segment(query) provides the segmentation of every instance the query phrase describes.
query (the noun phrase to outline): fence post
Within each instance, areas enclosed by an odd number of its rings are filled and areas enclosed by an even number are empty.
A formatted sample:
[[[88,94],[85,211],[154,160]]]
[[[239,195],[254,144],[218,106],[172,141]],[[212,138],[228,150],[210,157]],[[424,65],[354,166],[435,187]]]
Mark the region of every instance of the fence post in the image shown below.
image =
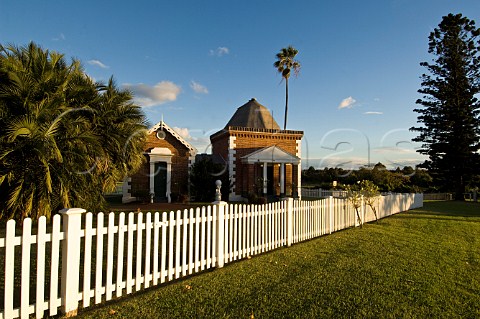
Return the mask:
[[[224,268],[225,258],[225,209],[227,205],[227,202],[221,201],[221,194],[220,190],[222,184],[220,180],[215,181],[216,187],[216,191],[215,200],[213,203],[216,207],[216,232],[217,230],[216,239],[216,265],[214,265],[218,268]]]
[[[65,317],[72,317],[77,315],[78,307],[79,282],[80,254],[81,224],[81,215],[87,211],[81,208],[66,208],[59,211],[62,216],[64,237],[62,248],[62,264],[61,287],[61,298],[63,301],[63,305],[61,310],[65,315]]]
[[[285,199],[286,217],[286,235],[287,247],[291,246],[293,242],[293,207],[293,198],[287,198]]]
[[[221,201],[217,201],[213,203],[216,205],[216,228],[217,232],[216,237],[216,254],[217,252],[216,261],[216,267],[221,269],[224,265],[225,261],[224,253],[225,253],[225,209],[227,205],[227,202]]]

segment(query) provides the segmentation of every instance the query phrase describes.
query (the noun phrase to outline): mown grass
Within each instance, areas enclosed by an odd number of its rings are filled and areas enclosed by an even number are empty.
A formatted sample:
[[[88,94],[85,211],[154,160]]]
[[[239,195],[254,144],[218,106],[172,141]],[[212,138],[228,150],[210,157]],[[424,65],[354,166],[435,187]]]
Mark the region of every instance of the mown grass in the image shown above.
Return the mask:
[[[413,318],[480,317],[480,204],[453,202],[429,202],[421,209],[399,214],[359,228],[343,231],[246,260],[226,265],[223,269],[219,269],[163,286],[147,290],[113,302],[81,311],[79,318],[252,318],[314,318],[350,318],[354,317],[393,318]]]

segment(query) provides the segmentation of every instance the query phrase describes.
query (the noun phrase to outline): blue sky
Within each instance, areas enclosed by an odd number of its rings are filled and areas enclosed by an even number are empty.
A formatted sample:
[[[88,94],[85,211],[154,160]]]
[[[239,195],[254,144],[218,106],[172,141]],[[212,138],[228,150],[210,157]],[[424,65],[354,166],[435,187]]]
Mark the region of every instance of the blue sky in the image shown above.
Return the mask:
[[[419,98],[420,76],[425,70],[418,63],[432,59],[428,52],[428,35],[447,13],[461,13],[480,24],[480,0],[287,1],[79,1],[34,1],[0,0],[0,43],[22,45],[33,41],[45,48],[63,53],[69,58],[75,57],[83,63],[86,73],[97,80],[105,81],[113,75],[118,85],[134,91],[138,103],[142,105],[152,126],[162,118],[202,152],[208,152],[209,135],[224,127],[237,108],[253,97],[271,110],[279,125],[283,126],[285,84],[274,68],[275,54],[283,47],[292,45],[299,50],[298,59],[302,65],[299,77],[290,79],[288,129],[305,131],[302,147],[303,167],[340,166],[346,168],[362,164],[381,162],[390,167],[417,164],[424,159],[413,150],[419,146],[409,142],[414,135],[407,130],[416,124],[415,101]]]

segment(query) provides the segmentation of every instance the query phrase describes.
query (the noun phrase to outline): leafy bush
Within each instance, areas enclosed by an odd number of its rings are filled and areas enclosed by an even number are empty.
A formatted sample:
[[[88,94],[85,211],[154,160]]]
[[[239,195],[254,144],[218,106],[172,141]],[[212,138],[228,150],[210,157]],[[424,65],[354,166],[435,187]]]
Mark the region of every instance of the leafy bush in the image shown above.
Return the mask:
[[[196,162],[192,167],[190,179],[191,183],[191,189],[196,201],[205,202],[213,201],[215,198],[215,193],[216,189],[215,182],[217,180],[222,180],[222,185],[221,190],[222,196],[222,200],[227,201],[230,189],[230,182],[228,176],[228,167],[221,164],[215,163],[209,158],[205,158]]]

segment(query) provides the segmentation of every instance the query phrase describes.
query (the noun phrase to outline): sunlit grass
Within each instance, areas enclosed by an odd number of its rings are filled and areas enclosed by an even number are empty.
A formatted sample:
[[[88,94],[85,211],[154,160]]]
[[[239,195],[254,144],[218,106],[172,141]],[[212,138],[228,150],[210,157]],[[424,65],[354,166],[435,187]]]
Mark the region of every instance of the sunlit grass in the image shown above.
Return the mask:
[[[250,318],[253,314],[255,318],[325,318],[340,317],[411,318],[480,317],[480,204],[453,202],[428,202],[424,208],[396,215],[368,225],[363,228],[350,229],[246,260],[227,265],[222,269],[218,269],[171,284],[154,288],[95,308],[86,309],[79,314],[81,318],[105,318],[114,316],[120,318]]]

